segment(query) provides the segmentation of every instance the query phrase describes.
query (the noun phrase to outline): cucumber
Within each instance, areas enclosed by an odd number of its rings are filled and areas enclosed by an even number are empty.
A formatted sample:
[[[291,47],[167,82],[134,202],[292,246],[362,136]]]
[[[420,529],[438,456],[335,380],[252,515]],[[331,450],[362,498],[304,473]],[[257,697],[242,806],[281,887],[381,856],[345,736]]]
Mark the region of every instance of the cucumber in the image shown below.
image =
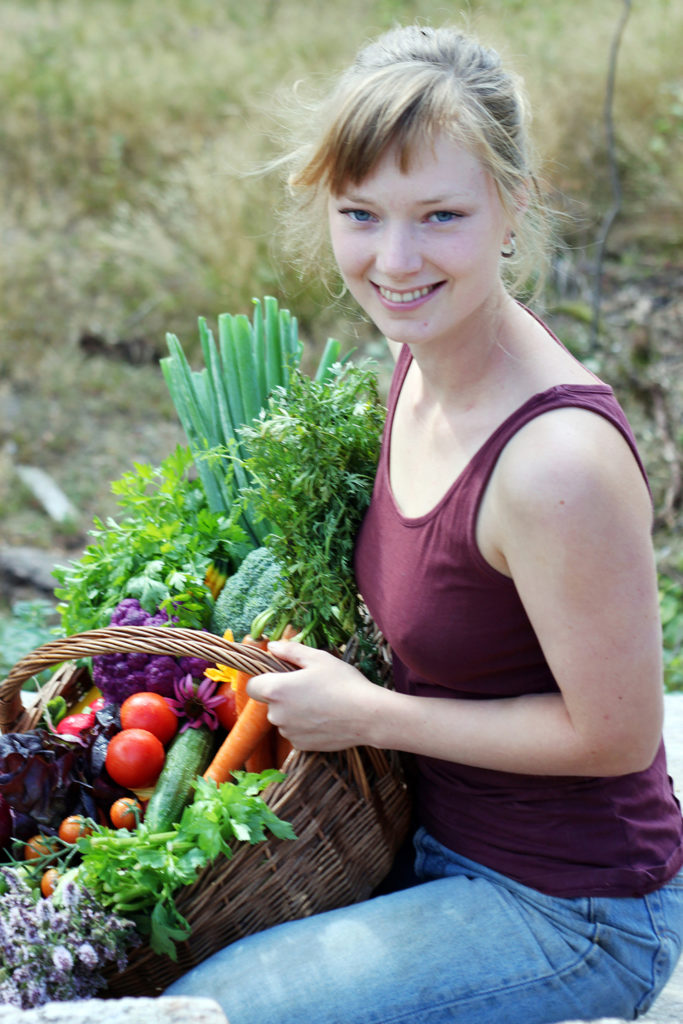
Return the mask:
[[[214,743],[214,734],[207,726],[203,725],[197,728],[190,728],[175,738],[168,750],[163,768],[145,811],[144,821],[152,832],[164,832],[179,821],[184,808],[190,801],[193,791],[193,783],[197,776],[203,773],[211,760]]]

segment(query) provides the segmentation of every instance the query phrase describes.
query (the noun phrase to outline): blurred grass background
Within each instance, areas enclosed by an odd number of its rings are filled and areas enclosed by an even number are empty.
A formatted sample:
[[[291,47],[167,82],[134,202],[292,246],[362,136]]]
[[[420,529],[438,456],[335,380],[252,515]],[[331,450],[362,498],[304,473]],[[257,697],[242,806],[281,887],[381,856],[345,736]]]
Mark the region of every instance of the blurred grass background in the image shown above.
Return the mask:
[[[92,511],[107,512],[108,485],[137,458],[159,460],[180,435],[156,360],[165,350],[164,333],[171,330],[191,350],[199,314],[212,320],[221,312],[249,312],[251,297],[272,293],[298,316],[307,345],[316,350],[330,333],[350,344],[371,344],[366,324],[315,282],[301,281],[278,255],[275,227],[279,184],[269,178],[245,178],[240,175],[274,153],[272,96],[300,78],[316,80],[346,64],[363,41],[398,22],[461,22],[495,45],[525,78],[535,112],[535,137],[558,208],[568,214],[561,224],[575,268],[594,259],[595,239],[611,197],[603,110],[610,49],[624,0],[472,0],[465,8],[430,0],[348,0],[343,6],[327,0],[3,0],[0,10],[0,274],[0,453],[0,515],[7,538],[16,543],[78,543]],[[683,179],[681,171],[683,5],[673,0],[634,0],[618,54],[614,118],[623,204],[610,239],[612,260],[648,271],[675,258],[683,232]],[[38,465],[51,473],[85,515],[73,538],[62,536],[9,475],[8,461]],[[85,354],[82,339],[91,336],[105,349],[123,343],[138,352],[140,366]]]
[[[166,329],[194,339],[197,314],[247,310],[250,296],[272,292],[289,300],[305,325],[325,329],[340,313],[314,284],[300,282],[272,248],[277,183],[262,179],[245,181],[237,174],[271,153],[269,108],[274,92],[301,77],[317,77],[344,64],[365,38],[398,22],[460,20],[457,7],[427,0],[347,0],[344,6],[316,0],[102,0],[4,0],[0,12],[0,104],[3,112],[0,133],[1,230],[5,284],[0,315],[3,373],[17,360],[42,358],[48,349],[72,346],[84,331],[98,332],[113,340],[143,334],[162,345]],[[574,245],[589,246],[610,198],[603,115],[609,49],[623,0],[473,0],[465,13],[468,24],[500,49],[524,75],[536,113],[535,136],[560,205],[572,214],[564,229]],[[665,256],[681,244],[683,184],[674,138],[683,123],[681,60],[683,5],[667,0],[635,0],[620,49],[614,113],[624,200],[617,241],[621,251],[643,249]]]

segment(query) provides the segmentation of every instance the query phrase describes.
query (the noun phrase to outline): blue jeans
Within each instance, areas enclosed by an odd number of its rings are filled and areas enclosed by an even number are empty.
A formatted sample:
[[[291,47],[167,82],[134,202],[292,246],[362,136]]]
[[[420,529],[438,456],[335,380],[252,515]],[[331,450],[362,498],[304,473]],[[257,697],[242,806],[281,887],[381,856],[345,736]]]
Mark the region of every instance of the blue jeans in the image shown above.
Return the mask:
[[[633,1019],[647,1010],[672,973],[681,951],[683,931],[683,872],[660,890],[641,898],[560,898],[547,896],[455,854],[421,830],[415,836],[417,885],[348,907],[278,926],[230,945],[175,982],[165,993],[212,997],[220,1003],[231,1024],[498,1024],[548,1024],[573,1018],[589,1020],[609,1015]]]

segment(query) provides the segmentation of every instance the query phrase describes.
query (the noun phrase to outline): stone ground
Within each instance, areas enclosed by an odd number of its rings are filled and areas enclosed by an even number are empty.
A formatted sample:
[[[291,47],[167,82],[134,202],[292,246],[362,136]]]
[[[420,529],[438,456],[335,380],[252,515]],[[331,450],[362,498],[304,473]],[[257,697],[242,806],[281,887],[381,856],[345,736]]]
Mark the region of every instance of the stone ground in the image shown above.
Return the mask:
[[[157,999],[139,998],[129,998],[105,1001],[96,999],[71,1002],[50,1003],[40,1008],[22,1011],[14,1007],[0,1007],[0,1024],[94,1024],[98,1022],[102,1024],[228,1024],[222,1009],[212,999],[176,997],[161,997]]]

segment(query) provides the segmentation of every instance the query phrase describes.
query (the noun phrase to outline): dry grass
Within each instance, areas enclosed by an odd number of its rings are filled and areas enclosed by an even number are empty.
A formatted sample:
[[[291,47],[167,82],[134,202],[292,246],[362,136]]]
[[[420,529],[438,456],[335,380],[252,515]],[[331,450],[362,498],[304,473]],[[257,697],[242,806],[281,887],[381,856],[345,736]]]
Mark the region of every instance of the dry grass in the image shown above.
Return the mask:
[[[395,22],[418,17],[435,23],[458,14],[442,3],[392,0],[349,0],[342,28],[334,5],[264,0],[248,6],[240,2],[139,0],[135,2],[64,0],[58,4],[5,0],[0,17],[3,46],[0,92],[3,115],[3,144],[0,158],[4,195],[1,219],[5,268],[11,286],[0,319],[2,346],[72,345],[82,330],[99,330],[116,339],[141,331],[160,339],[167,328],[192,335],[197,314],[245,308],[251,296],[270,291],[297,298],[305,321],[324,317],[325,297],[300,286],[273,248],[274,182],[245,183],[236,172],[257,162],[267,152],[268,108],[274,91],[301,76],[320,75],[344,63],[363,39]],[[537,0],[489,0],[471,4],[467,20],[513,60],[525,77],[537,112],[537,137],[553,181],[582,220],[581,240],[589,239],[608,199],[602,111],[608,52],[621,4],[589,0],[542,3]],[[647,237],[651,223],[671,234],[683,201],[672,139],[680,120],[679,46],[683,14],[671,0],[635,1],[620,53],[616,112],[625,194],[623,221],[634,239]]]
[[[162,350],[167,329],[193,344],[197,316],[248,310],[251,296],[272,293],[297,314],[312,349],[330,333],[366,343],[368,330],[321,289],[301,281],[279,257],[274,233],[277,184],[269,179],[246,179],[240,174],[272,152],[272,96],[298,78],[323,76],[346,63],[362,41],[397,22],[462,20],[456,7],[434,0],[346,0],[343,13],[331,2],[212,0],[4,0],[0,8],[0,105],[3,115],[0,139],[0,265],[4,284],[0,320],[0,449],[9,445],[13,459],[50,469],[87,516],[107,503],[108,482],[129,466],[131,457],[160,458],[176,427],[158,367],[118,367],[108,361],[83,360],[77,342],[84,332],[100,333],[109,341],[141,337]],[[619,0],[471,0],[462,19],[504,52],[525,77],[535,110],[537,142],[561,202],[572,215],[566,231],[580,247],[591,242],[609,199],[603,111],[609,49],[622,6]],[[620,249],[669,254],[681,240],[680,132],[683,116],[680,62],[683,10],[674,0],[635,0],[620,52],[615,109],[624,204],[614,237]],[[29,503],[25,516],[12,515],[21,537],[43,540]],[[6,486],[0,515],[24,509],[26,496]]]

